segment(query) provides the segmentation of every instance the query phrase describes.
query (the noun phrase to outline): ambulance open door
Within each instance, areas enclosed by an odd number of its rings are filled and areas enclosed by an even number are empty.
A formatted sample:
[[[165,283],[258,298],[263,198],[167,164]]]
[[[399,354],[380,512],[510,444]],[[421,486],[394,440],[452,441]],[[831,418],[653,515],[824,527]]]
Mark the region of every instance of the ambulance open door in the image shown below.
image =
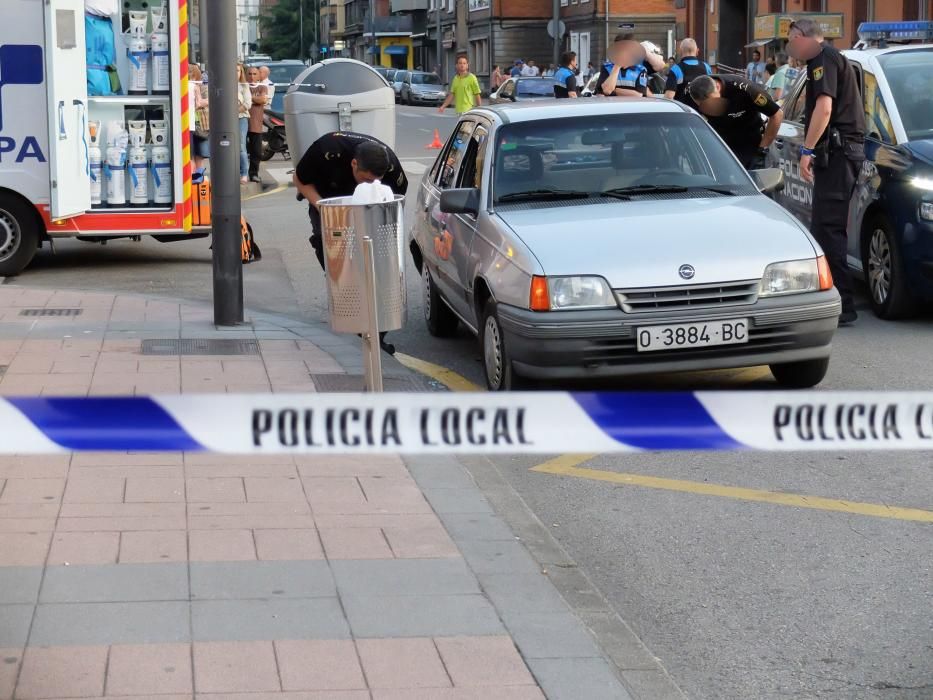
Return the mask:
[[[90,209],[90,168],[87,135],[88,131],[87,88],[84,12],[84,0],[46,0],[46,77],[48,96],[50,197],[51,219],[61,219],[80,215]]]

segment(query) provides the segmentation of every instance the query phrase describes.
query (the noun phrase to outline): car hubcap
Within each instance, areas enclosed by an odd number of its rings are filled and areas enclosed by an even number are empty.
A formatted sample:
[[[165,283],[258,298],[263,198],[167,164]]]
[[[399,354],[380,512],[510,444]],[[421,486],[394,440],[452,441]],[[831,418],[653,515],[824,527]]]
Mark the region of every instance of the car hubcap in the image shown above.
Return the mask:
[[[487,376],[490,386],[494,388],[499,388],[502,380],[503,369],[502,364],[502,353],[500,335],[498,325],[494,317],[490,316],[486,320],[484,332],[484,359]]]
[[[431,284],[430,275],[428,270],[426,264],[423,264],[422,279],[423,277],[423,290],[424,298],[423,302],[424,316],[426,320],[430,320],[432,311],[431,304]]]
[[[869,279],[872,296],[876,303],[883,305],[889,296],[892,277],[892,266],[891,253],[886,234],[883,230],[878,229],[873,232],[869,249]]]
[[[0,209],[0,261],[4,261],[11,257],[18,249],[21,236],[20,228],[15,218],[7,211]]]

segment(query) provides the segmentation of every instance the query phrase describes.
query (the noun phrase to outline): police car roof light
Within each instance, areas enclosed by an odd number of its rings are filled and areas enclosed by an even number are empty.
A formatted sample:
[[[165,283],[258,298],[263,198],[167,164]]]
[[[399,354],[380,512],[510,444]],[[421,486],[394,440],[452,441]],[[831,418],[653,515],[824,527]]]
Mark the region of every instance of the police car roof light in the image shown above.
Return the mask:
[[[858,37],[864,41],[888,41],[897,42],[920,41],[933,41],[933,21],[906,21],[902,22],[864,22],[858,26]]]

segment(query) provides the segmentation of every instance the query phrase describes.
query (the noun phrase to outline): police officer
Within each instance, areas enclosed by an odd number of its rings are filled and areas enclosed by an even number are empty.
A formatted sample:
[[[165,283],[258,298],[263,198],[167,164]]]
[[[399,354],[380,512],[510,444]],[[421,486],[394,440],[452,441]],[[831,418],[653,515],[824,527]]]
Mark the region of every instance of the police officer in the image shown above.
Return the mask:
[[[847,223],[849,203],[865,154],[864,137],[865,127],[863,105],[854,69],[843,55],[825,42],[819,24],[809,19],[800,19],[790,25],[788,37],[788,54],[805,62],[808,80],[805,107],[806,132],[800,152],[799,170],[803,179],[814,185],[810,230],[825,252],[836,287],[842,297],[842,312],[839,319],[840,325],[850,325],[857,319],[847,258]]]
[[[681,57],[680,61],[671,66],[666,81],[664,94],[666,98],[675,100],[694,108],[697,106],[687,93],[687,87],[693,79],[702,75],[711,75],[710,65],[698,58],[698,47],[696,41],[692,38],[684,38],[680,44],[680,51]]]
[[[751,82],[743,77],[704,75],[693,79],[688,86],[688,92],[698,111],[706,116],[710,124],[724,140],[746,169],[762,168],[769,147],[776,137],[783,119],[783,111],[760,85]],[[761,115],[768,117],[766,126],[762,124]]]
[[[390,148],[376,138],[365,134],[350,132],[332,132],[322,136],[311,145],[302,157],[295,170],[293,181],[299,193],[299,199],[307,199],[309,203],[309,216],[313,231],[309,239],[321,267],[325,268],[323,248],[321,218],[317,203],[322,199],[352,195],[358,184],[381,180],[397,194],[406,194],[408,182],[401,164]],[[380,337],[383,350],[393,355],[394,347],[384,341],[384,332]]]
[[[616,38],[610,50],[611,61],[607,61],[602,67],[597,81],[597,85],[601,93],[607,96],[646,96],[649,74],[664,69],[664,59],[655,52],[646,50],[645,46],[635,41],[633,33],[620,33]]]
[[[565,52],[561,57],[560,66],[555,72],[553,76],[556,82],[554,89],[555,97],[560,98],[578,98],[576,75],[577,69],[577,56],[575,52]]]

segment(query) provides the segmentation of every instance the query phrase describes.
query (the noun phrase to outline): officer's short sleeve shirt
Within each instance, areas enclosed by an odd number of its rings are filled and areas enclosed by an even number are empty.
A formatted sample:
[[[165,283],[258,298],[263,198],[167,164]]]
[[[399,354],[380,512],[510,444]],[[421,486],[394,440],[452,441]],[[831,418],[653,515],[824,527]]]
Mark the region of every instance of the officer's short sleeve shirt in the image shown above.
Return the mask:
[[[408,182],[401,164],[394,152],[377,139],[367,135],[353,132],[332,132],[321,137],[313,143],[302,157],[296,168],[296,175],[302,183],[314,186],[322,198],[352,195],[357,185],[351,165],[357,146],[361,143],[368,141],[379,143],[388,151],[390,166],[381,181],[398,194],[406,194]]]
[[[832,99],[832,108],[830,127],[838,129],[845,137],[861,139],[865,135],[864,110],[855,72],[848,60],[839,51],[825,43],[821,52],[807,63],[806,123],[809,124],[818,97],[825,95]],[[821,141],[826,139],[828,134],[824,133]]]
[[[621,69],[617,81],[617,88],[622,88],[639,92],[644,97],[647,93],[647,74],[642,64],[634,67]],[[614,64],[608,63],[602,67],[599,75],[597,85],[598,90],[602,93],[602,85],[610,76]],[[618,84],[630,78],[633,84]]]

